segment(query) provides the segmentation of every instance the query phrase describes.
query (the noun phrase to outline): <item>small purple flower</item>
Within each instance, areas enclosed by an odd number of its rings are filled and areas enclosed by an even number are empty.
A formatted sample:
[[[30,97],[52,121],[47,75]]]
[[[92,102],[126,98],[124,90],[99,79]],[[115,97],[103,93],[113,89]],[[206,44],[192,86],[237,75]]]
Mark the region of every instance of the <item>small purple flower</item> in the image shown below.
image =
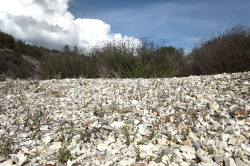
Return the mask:
[[[13,108],[13,104],[10,104],[9,107],[10,111],[14,111]]]

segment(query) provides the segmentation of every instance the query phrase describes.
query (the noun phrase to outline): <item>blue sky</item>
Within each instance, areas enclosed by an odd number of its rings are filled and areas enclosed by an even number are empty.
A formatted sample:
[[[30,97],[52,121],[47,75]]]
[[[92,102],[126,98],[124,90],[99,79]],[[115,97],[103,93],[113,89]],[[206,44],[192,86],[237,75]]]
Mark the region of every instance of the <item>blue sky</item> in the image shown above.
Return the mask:
[[[64,44],[68,44],[71,46],[76,45],[83,47],[91,46],[100,44],[104,40],[133,40],[137,38],[150,37],[156,44],[161,39],[165,39],[167,46],[171,45],[175,47],[183,47],[186,52],[190,52],[195,42],[197,42],[205,36],[210,37],[214,31],[216,36],[219,32],[223,33],[228,27],[230,23],[233,25],[245,23],[246,26],[250,26],[250,0],[244,0],[176,0],[138,0],[134,1],[130,0],[123,1],[107,0],[106,1],[100,0],[32,0],[9,0],[0,2],[0,29],[5,32],[12,34],[17,39],[22,39],[26,41],[37,45],[41,45],[48,48],[61,50]],[[12,3],[16,4],[14,10]]]

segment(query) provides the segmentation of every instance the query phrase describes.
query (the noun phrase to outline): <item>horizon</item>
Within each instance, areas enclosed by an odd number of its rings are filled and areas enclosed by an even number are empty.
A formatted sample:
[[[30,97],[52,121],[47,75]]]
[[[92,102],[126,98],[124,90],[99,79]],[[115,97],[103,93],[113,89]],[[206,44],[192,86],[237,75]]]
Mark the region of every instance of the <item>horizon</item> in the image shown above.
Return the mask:
[[[141,42],[135,39],[148,37],[147,38],[156,44],[164,40],[167,42],[162,46],[172,46],[178,49],[179,47],[183,48],[186,54],[192,51],[192,47],[206,36],[208,40],[213,35],[223,34],[227,30],[229,25],[250,25],[250,21],[247,17],[250,13],[247,6],[250,6],[250,1],[244,0],[237,1],[230,0],[214,1],[204,1],[192,0],[187,2],[183,0],[177,1],[169,0],[165,1],[161,0],[153,1],[146,0],[131,1],[131,0],[116,2],[112,0],[103,2],[96,0],[91,1],[71,0],[57,1],[59,0],[32,0],[28,2],[23,0],[14,1],[14,0],[0,2],[0,30],[11,35],[17,40],[21,39],[27,43],[33,45],[42,46],[46,48],[62,51],[63,47],[68,44],[71,48],[75,46],[79,48],[84,47],[100,46],[103,40],[110,41],[123,41],[128,40],[135,46],[139,46]]]

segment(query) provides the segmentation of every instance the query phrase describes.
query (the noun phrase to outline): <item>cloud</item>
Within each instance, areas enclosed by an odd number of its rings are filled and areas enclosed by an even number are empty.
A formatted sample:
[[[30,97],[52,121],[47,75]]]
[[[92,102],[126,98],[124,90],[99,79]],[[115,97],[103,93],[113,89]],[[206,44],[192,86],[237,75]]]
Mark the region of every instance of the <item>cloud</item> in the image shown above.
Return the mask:
[[[38,46],[43,46],[47,48],[54,49],[62,50],[63,46],[67,44],[71,46],[76,45],[80,47],[89,47],[99,45],[104,41],[133,40],[137,43],[138,41],[131,37],[123,36],[119,33],[115,34],[111,33],[111,26],[98,19],[79,18],[77,19],[68,11],[69,5],[68,6],[69,0],[9,0],[7,1],[0,1],[0,27],[1,31],[8,33],[12,35],[17,39],[21,39],[30,43],[32,43]],[[70,0],[72,2],[74,0]]]

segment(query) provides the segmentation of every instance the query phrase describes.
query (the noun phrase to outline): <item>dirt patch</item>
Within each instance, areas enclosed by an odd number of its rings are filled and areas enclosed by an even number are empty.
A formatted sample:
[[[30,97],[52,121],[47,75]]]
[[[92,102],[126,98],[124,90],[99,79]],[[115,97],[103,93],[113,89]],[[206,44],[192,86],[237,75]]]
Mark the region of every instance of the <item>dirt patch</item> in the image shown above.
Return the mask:
[[[24,55],[21,55],[23,59],[29,62],[35,66],[34,70],[37,72],[40,65],[40,64],[39,60],[36,59],[30,56],[26,55],[22,54]]]
[[[40,66],[40,61],[31,56],[23,54],[20,56],[26,61],[32,64],[34,67],[33,66],[34,71],[32,75],[36,75],[37,72]],[[0,78],[5,78],[9,81],[16,81],[17,79],[10,78],[10,77],[6,75],[6,73],[3,74],[2,75],[1,73]],[[27,81],[27,79],[20,79],[18,80],[25,81],[23,80]],[[5,50],[11,51],[12,53],[12,50],[6,49]],[[32,79],[34,79],[33,77]]]

